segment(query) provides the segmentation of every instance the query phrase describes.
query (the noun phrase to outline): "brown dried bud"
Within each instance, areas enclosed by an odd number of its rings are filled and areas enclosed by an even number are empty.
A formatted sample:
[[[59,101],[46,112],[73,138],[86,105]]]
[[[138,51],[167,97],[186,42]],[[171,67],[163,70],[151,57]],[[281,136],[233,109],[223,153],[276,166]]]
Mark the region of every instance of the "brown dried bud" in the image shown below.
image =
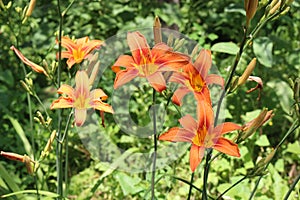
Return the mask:
[[[244,5],[246,12],[246,26],[248,27],[250,23],[251,20],[255,14],[257,9],[258,1],[259,0],[246,0],[244,1]]]
[[[31,16],[32,13],[36,3],[36,0],[31,0],[29,4],[28,8],[25,15],[27,17]]]
[[[156,16],[154,21],[153,28],[154,36],[154,40],[155,44],[161,43],[162,41],[161,25],[160,21],[158,16]]]
[[[239,77],[238,84],[238,85],[242,85],[247,81],[249,77],[252,73],[256,65],[256,58],[253,58],[249,64],[248,65],[241,77]]]
[[[268,111],[268,109],[264,109],[257,117],[246,124],[244,125],[242,129],[244,133],[241,137],[242,140],[244,140],[249,137],[260,127],[265,123],[271,118],[275,115],[273,115],[273,110]]]
[[[5,152],[1,151],[0,154],[2,156],[8,159],[21,162],[24,162],[25,160],[24,156],[14,153],[10,152]]]

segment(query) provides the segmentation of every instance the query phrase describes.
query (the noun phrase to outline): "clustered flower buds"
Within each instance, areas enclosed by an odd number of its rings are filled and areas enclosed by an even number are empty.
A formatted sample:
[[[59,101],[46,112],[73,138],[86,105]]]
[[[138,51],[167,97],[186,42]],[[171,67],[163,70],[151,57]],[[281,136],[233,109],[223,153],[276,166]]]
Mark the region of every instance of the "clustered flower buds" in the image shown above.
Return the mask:
[[[253,18],[256,12],[258,3],[258,0],[246,0],[244,1],[244,5],[246,12],[246,27],[248,27],[252,18]]]

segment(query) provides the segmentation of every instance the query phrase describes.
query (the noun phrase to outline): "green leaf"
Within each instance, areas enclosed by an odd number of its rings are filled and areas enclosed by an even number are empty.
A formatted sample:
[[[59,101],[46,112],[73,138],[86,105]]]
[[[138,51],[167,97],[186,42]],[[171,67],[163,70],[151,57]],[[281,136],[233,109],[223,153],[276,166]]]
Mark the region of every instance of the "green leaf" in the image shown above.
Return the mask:
[[[293,153],[297,155],[300,155],[300,145],[299,141],[295,141],[294,143],[289,143],[287,148],[286,151],[287,152]]]
[[[36,194],[37,192],[37,190],[22,190],[24,191],[20,191],[4,195],[0,196],[2,198],[10,197],[13,196],[23,194]],[[47,191],[45,191],[39,190],[38,193],[39,191],[39,195],[41,195],[49,197],[49,198],[46,199],[52,198],[56,198],[60,196],[58,194]]]
[[[109,167],[99,178],[96,183],[91,190],[91,194],[94,194],[97,189],[102,182],[103,179],[113,173],[124,160],[133,153],[138,151],[138,148],[131,148],[127,150],[124,153],[110,165],[110,169]]]
[[[8,118],[11,122],[13,126],[23,143],[25,151],[26,151],[26,154],[32,158],[33,158],[33,155],[31,146],[28,140],[22,127],[19,122],[15,119],[9,116]]]
[[[139,184],[141,180],[137,177],[133,177],[129,176],[121,171],[114,176],[117,181],[118,181],[120,185],[124,195],[127,196],[129,194],[135,194],[143,190],[143,187],[136,185]]]
[[[275,164],[275,168],[280,172],[284,172],[285,171],[284,164],[284,160],[282,159],[278,159]]]
[[[270,146],[269,140],[268,139],[266,135],[261,135],[257,140],[255,143],[256,145],[264,147],[262,146]]]
[[[20,191],[20,188],[18,186],[15,182],[13,178],[14,177],[10,175],[6,170],[4,166],[0,163],[0,177],[2,177],[10,189],[14,192]]]
[[[14,85],[14,78],[11,71],[10,70],[6,70],[0,73],[0,81],[1,81],[7,84],[8,86],[13,87]]]
[[[268,37],[259,37],[253,41],[253,51],[257,58],[260,63],[267,67],[272,67],[273,57],[272,55],[273,43]]]
[[[224,53],[235,55],[239,50],[239,48],[235,43],[231,42],[220,42],[215,44],[211,47],[211,51],[219,52]]]
[[[282,108],[286,113],[290,113],[291,107],[293,103],[293,101],[292,99],[293,93],[289,85],[285,82],[284,81],[280,81],[276,80],[277,81],[269,81],[271,82],[267,83],[267,86],[272,88],[276,93],[277,97],[279,100],[280,104]]]

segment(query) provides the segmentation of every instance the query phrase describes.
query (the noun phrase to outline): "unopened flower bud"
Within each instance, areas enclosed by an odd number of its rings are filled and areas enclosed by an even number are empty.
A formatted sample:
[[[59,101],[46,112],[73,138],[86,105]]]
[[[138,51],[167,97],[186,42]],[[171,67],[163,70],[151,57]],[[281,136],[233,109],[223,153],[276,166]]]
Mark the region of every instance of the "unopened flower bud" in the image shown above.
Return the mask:
[[[153,29],[154,36],[154,40],[155,44],[161,43],[162,41],[161,25],[160,21],[158,16],[156,16],[154,20]]]
[[[284,8],[284,9],[280,14],[280,16],[285,15],[288,11],[289,13],[290,7],[291,6],[288,6]]]
[[[182,48],[182,46],[185,41],[185,40],[183,37],[182,39],[178,40],[180,39],[175,40],[174,45],[174,51],[178,50],[181,46]]]
[[[279,8],[280,8],[282,2],[280,1],[282,0],[273,0],[270,5],[271,9],[270,7],[269,15],[271,15],[275,13],[278,9]]]
[[[265,158],[264,163],[265,165],[269,163],[274,156],[276,152],[276,149],[273,149],[271,153]]]
[[[168,46],[172,46],[174,38],[174,36],[171,32],[171,35],[170,33],[168,37],[167,44]]]
[[[256,65],[256,58],[253,58],[249,64],[248,65],[241,77],[240,77],[238,81],[238,85],[242,85],[247,81],[249,77],[252,73]]]
[[[2,156],[8,159],[16,161],[24,162],[25,160],[24,156],[14,153],[10,152],[5,152],[1,151],[0,154]]]
[[[20,82],[22,86],[26,91],[27,92],[31,95],[33,94],[29,86],[22,80],[20,80]]]
[[[52,145],[55,139],[56,135],[56,130],[52,131],[52,132],[49,139],[48,140],[46,145],[44,149],[41,153],[41,155],[40,160],[41,160],[48,155],[52,148]]]
[[[242,129],[244,133],[241,137],[242,140],[244,140],[249,137],[260,127],[267,121],[271,118],[273,117],[273,112],[272,110],[268,111],[268,109],[264,109],[259,115],[258,117],[257,117],[253,120],[247,123]]]
[[[197,45],[199,44],[195,45],[194,49],[193,49],[190,57],[192,58],[197,55],[198,49],[199,49],[199,45]]]
[[[246,12],[246,26],[249,26],[251,20],[255,14],[257,9],[258,1],[259,0],[246,0],[244,1],[244,5]]]
[[[229,90],[230,93],[235,91],[238,87],[239,77],[238,76],[234,76],[231,82],[231,84]]]
[[[36,0],[31,0],[28,7],[27,11],[25,15],[27,17],[31,16],[32,13],[36,3]]]
[[[34,168],[33,161],[30,159],[31,158],[26,155],[24,155],[24,159],[25,165],[27,169],[27,171],[29,174],[33,174],[34,170],[33,172],[33,169]]]

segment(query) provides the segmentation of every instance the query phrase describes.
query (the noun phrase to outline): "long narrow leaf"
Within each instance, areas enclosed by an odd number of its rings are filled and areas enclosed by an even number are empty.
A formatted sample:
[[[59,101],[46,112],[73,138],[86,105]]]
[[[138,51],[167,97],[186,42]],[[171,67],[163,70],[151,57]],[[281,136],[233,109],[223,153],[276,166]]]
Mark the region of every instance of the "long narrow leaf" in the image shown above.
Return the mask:
[[[23,142],[26,153],[28,155],[32,158],[33,158],[33,153],[32,148],[26,136],[24,131],[19,122],[15,119],[9,116],[8,118],[11,122],[14,128],[22,141]]]
[[[24,190],[16,192],[15,192],[0,196],[0,198],[4,198],[13,196],[23,194],[35,194],[38,192],[35,190]],[[58,194],[47,191],[45,191],[39,190],[39,195],[43,195],[51,198],[56,198],[60,196]]]
[[[13,179],[13,178],[6,170],[4,166],[0,163],[0,177],[2,177],[2,178],[11,190],[14,192],[20,191],[20,189]]]
[[[91,190],[91,194],[94,194],[97,189],[102,182],[103,179],[111,174],[114,170],[118,168],[119,164],[123,162],[127,157],[138,150],[138,148],[131,148],[127,150],[120,156],[120,157],[113,162],[109,169],[106,170],[99,178],[96,183]]]

